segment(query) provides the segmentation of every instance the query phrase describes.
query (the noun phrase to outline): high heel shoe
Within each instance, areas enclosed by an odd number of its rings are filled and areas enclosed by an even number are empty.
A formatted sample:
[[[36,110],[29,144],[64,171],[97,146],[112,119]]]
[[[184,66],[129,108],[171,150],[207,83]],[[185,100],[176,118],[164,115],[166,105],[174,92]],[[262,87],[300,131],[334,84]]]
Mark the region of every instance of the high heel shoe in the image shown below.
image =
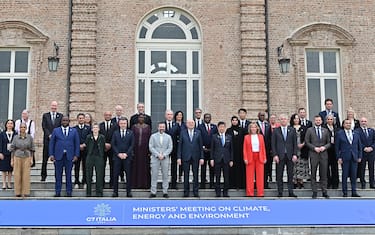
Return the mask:
[[[2,187],[2,190],[6,190],[8,188],[6,187]]]
[[[11,185],[7,185],[7,189],[12,189],[12,186]]]

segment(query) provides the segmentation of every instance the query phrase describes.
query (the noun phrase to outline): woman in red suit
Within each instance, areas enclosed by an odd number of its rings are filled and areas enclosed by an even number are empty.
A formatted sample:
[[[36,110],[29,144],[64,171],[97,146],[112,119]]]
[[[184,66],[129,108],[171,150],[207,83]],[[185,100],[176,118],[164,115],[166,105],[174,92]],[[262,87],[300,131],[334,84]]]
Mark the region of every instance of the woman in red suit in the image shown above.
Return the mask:
[[[246,196],[254,196],[254,176],[256,173],[256,177],[257,197],[264,197],[264,165],[266,162],[266,153],[264,139],[260,132],[258,125],[253,121],[249,126],[249,134],[245,136],[244,140],[243,149],[243,154],[244,162],[246,166]]]

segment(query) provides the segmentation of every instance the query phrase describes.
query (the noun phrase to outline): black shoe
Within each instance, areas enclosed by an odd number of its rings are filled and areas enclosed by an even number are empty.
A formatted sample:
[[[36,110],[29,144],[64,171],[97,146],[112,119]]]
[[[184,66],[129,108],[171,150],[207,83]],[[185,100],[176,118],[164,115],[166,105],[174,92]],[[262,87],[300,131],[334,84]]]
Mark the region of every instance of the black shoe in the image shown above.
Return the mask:
[[[330,198],[328,194],[327,193],[323,193],[322,196],[327,199],[329,199]]]
[[[283,194],[282,193],[278,193],[277,197],[283,197]]]
[[[163,194],[164,199],[165,198],[169,198],[169,195],[167,194]]]
[[[60,197],[61,196],[60,193],[57,193],[53,196],[56,197]]]
[[[155,198],[156,196],[156,194],[151,193],[149,197],[150,198]]]
[[[112,197],[118,197],[118,193],[114,193],[113,192]]]
[[[41,178],[41,182],[45,182],[46,180],[46,176],[42,176]]]
[[[198,193],[196,194],[194,194],[195,199],[196,198],[199,198],[200,197]]]
[[[184,194],[183,197],[187,198],[188,196],[189,198],[189,194]]]
[[[216,193],[216,197],[221,197],[221,194],[220,193]]]
[[[287,196],[297,198],[297,195],[293,193],[289,193],[289,195]]]
[[[96,193],[96,197],[103,197],[103,193]]]
[[[67,196],[68,197],[72,197],[72,193],[67,193],[66,197]]]
[[[348,196],[347,193],[343,193],[343,197],[347,198],[346,197]]]
[[[21,197],[20,193],[19,195],[16,195],[16,197]]]
[[[313,199],[317,199],[317,192],[313,192],[312,197]]]
[[[129,198],[133,197],[132,193],[127,193],[127,197]]]
[[[366,185],[364,184],[362,184],[361,187],[361,189],[366,189]]]
[[[332,186],[332,189],[338,189],[338,186]]]
[[[230,196],[228,194],[224,194],[223,197],[229,198]]]
[[[178,189],[177,185],[172,185],[171,188],[172,189],[178,190]]]
[[[352,197],[362,197],[360,195],[356,193],[352,193]]]
[[[375,185],[370,185],[371,190],[372,189],[375,189]]]

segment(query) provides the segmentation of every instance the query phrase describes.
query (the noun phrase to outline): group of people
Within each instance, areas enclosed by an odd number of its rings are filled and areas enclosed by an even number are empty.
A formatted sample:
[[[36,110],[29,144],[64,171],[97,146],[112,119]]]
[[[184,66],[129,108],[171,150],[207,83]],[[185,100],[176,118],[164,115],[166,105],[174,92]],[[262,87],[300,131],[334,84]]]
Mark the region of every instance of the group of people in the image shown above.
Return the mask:
[[[375,188],[374,175],[374,165],[375,131],[367,126],[367,120],[364,116],[359,121],[354,118],[354,111],[349,109],[345,120],[341,125],[339,115],[333,111],[333,100],[325,99],[325,109],[315,116],[313,122],[306,119],[306,110],[301,108],[289,118],[286,114],[270,115],[267,121],[265,112],[258,112],[258,120],[251,122],[246,118],[247,110],[242,108],[238,110],[238,115],[231,118],[230,127],[223,121],[213,124],[209,113],[203,114],[200,108],[194,110],[194,119],[184,120],[184,115],[182,111],[165,110],[165,119],[157,124],[157,131],[152,133],[151,117],[145,113],[144,103],[137,104],[137,112],[129,120],[123,116],[123,109],[119,104],[115,108],[115,116],[109,111],[104,112],[104,120],[100,123],[93,123],[90,114],[78,113],[77,118],[77,126],[69,127],[70,119],[57,111],[57,101],[51,102],[50,111],[42,115],[42,126],[44,134],[43,143],[43,157],[41,173],[41,181],[46,181],[48,160],[53,161],[55,169],[55,197],[61,197],[63,170],[66,178],[66,197],[72,197],[73,188],[86,188],[86,195],[91,197],[93,172],[95,169],[95,196],[102,197],[105,183],[105,170],[107,161],[110,169],[109,184],[113,191],[112,197],[118,197],[119,179],[126,181],[126,197],[132,197],[133,188],[150,189],[150,198],[156,197],[159,171],[161,169],[163,198],[168,198],[168,188],[177,189],[177,181],[184,181],[183,197],[190,197],[190,168],[193,174],[193,197],[199,197],[199,189],[208,187],[214,189],[217,197],[229,197],[229,189],[246,189],[246,196],[253,197],[256,189],[256,196],[264,198],[264,189],[269,187],[272,180],[273,162],[276,166],[277,197],[283,197],[283,173],[286,165],[289,197],[297,197],[293,189],[303,188],[306,181],[311,179],[312,198],[318,198],[317,168],[323,197],[328,198],[327,188],[337,189],[339,185],[338,163],[342,165],[342,190],[344,198],[348,196],[347,177],[351,179],[351,196],[359,197],[356,188],[356,182],[359,177],[362,188],[366,187],[365,175],[366,163],[368,164],[370,188]],[[30,167],[35,164],[33,139],[35,132],[35,123],[28,118],[28,113],[26,109],[18,121],[8,120],[0,139],[0,170],[3,174],[3,190],[11,188],[11,176],[13,170],[15,179],[14,184],[16,196],[30,196]],[[74,184],[71,178],[74,166]],[[83,174],[80,178],[81,167]]]

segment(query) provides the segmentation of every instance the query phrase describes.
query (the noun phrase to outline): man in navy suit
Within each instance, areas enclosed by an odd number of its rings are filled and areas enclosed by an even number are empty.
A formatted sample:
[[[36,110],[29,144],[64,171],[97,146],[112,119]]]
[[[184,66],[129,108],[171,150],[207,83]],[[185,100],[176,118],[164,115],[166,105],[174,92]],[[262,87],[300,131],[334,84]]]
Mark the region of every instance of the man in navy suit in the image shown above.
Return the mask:
[[[119,129],[115,130],[112,137],[111,143],[113,154],[114,173],[113,188],[113,197],[118,197],[118,179],[123,168],[125,170],[126,178],[126,183],[127,197],[132,197],[131,188],[131,166],[133,158],[134,137],[133,132],[129,129],[127,129],[128,124],[128,120],[122,116],[119,121]]]
[[[42,119],[42,128],[44,133],[43,138],[43,156],[41,172],[41,180],[43,183],[46,179],[47,175],[47,164],[49,156],[49,142],[53,131],[55,127],[60,127],[61,123],[61,119],[63,115],[61,113],[57,112],[57,103],[56,101],[52,101],[50,107],[51,111],[43,114]]]
[[[343,197],[347,197],[347,178],[350,176],[351,181],[352,197],[361,197],[357,194],[356,187],[356,183],[358,162],[361,162],[362,156],[362,150],[360,138],[358,133],[352,132],[351,127],[351,120],[345,118],[343,126],[345,128],[337,133],[335,143],[336,157],[339,164],[342,164],[342,185]]]
[[[66,185],[66,196],[71,197],[72,195],[72,183],[71,174],[73,163],[78,160],[80,152],[80,142],[78,134],[75,128],[69,127],[69,116],[63,116],[61,122],[62,126],[54,129],[49,143],[49,152],[50,160],[54,162],[55,168],[55,197],[60,197],[61,194],[63,169],[65,169]]]
[[[306,117],[306,112],[305,107],[304,109],[303,107],[298,109],[298,115],[300,119],[301,123],[301,125],[306,127],[307,130],[309,128],[312,127],[312,121],[308,120]]]
[[[341,126],[340,119],[338,113],[332,110],[333,108],[333,100],[329,98],[328,97],[325,101],[325,110],[321,111],[319,114],[322,118],[322,119],[325,124],[326,118],[326,117],[328,114],[332,114],[334,117],[334,123],[335,127],[339,127]]]
[[[173,118],[174,114],[172,110],[169,109],[165,111],[165,133],[169,135],[173,139],[177,138],[176,137],[176,132],[178,131],[178,127],[174,121],[173,122]],[[171,173],[171,188],[173,189],[177,189],[177,157],[176,153],[177,153],[176,149],[173,149],[172,153],[170,155],[171,161],[171,165],[170,169]]]
[[[297,197],[293,191],[294,186],[293,183],[293,172],[294,164],[297,160],[297,139],[296,132],[294,128],[288,125],[288,118],[286,114],[281,114],[279,120],[280,118],[280,127],[274,129],[272,136],[271,143],[272,149],[273,159],[276,164],[276,178],[278,190],[278,197],[283,197],[283,173],[285,165],[287,166],[288,189],[289,193],[289,197]]]
[[[212,136],[210,163],[213,168],[214,166],[216,178],[215,187],[216,197],[220,197],[221,195],[220,183],[221,171],[223,171],[224,182],[223,195],[225,197],[229,197],[228,193],[229,187],[229,168],[233,166],[233,148],[231,135],[225,133],[226,129],[225,122],[219,122],[217,126],[218,126],[218,133]]]
[[[75,160],[74,167],[75,178],[74,185],[75,183],[75,188],[79,188],[79,185],[82,183],[84,186],[86,183],[86,147],[85,143],[87,135],[89,135],[91,132],[90,126],[84,124],[85,118],[85,114],[80,112],[77,116],[77,119],[78,123],[74,128],[76,129],[80,139],[80,157],[76,162]],[[80,183],[79,176],[81,163],[82,161],[82,171],[83,175],[82,180]]]
[[[250,121],[246,119],[247,114],[247,110],[245,108],[241,108],[238,110],[239,122],[239,126],[244,129],[244,134],[247,134],[248,132],[248,127],[250,123]]]
[[[200,188],[204,190],[207,179],[206,181],[206,177],[207,163],[209,167],[209,177],[210,189],[214,188],[214,168],[210,166],[210,161],[211,155],[210,157],[211,145],[212,137],[218,132],[217,127],[216,125],[211,123],[211,114],[205,112],[204,117],[204,121],[199,127],[200,132],[201,132],[203,144],[204,158],[204,163],[201,167],[201,175]]]
[[[261,134],[263,135],[265,144],[267,161],[264,165],[264,188],[269,189],[269,184],[267,183],[272,181],[272,165],[271,144],[271,137],[272,133],[270,125],[265,119],[266,114],[264,113],[266,112],[259,112],[258,114],[258,118],[257,122],[256,122],[259,128]]]
[[[186,121],[187,129],[181,130],[180,139],[178,149],[177,159],[177,164],[180,165],[182,164],[184,175],[184,197],[189,197],[189,178],[190,166],[192,166],[193,176],[193,191],[194,197],[199,197],[198,188],[199,190],[198,177],[198,171],[199,165],[203,165],[204,162],[203,145],[201,134],[199,130],[194,128],[195,126],[195,121],[191,119]]]
[[[361,172],[362,173],[360,178],[361,182],[362,189],[366,188],[365,174],[366,164],[367,161],[369,173],[369,180],[370,188],[375,188],[374,175],[374,162],[375,156],[374,152],[375,146],[375,132],[373,128],[368,128],[367,123],[367,118],[363,117],[360,120],[360,125],[361,127],[356,129],[355,131],[357,131],[360,137],[361,142],[362,146],[363,155],[361,167],[362,167]]]
[[[109,183],[112,188],[113,182],[113,161],[111,147],[111,141],[112,135],[116,125],[111,121],[112,115],[113,114],[109,111],[105,111],[104,114],[104,121],[99,124],[99,129],[100,129],[99,133],[104,135],[105,137],[105,150],[104,169],[106,166],[107,159],[110,167],[110,179]]]

